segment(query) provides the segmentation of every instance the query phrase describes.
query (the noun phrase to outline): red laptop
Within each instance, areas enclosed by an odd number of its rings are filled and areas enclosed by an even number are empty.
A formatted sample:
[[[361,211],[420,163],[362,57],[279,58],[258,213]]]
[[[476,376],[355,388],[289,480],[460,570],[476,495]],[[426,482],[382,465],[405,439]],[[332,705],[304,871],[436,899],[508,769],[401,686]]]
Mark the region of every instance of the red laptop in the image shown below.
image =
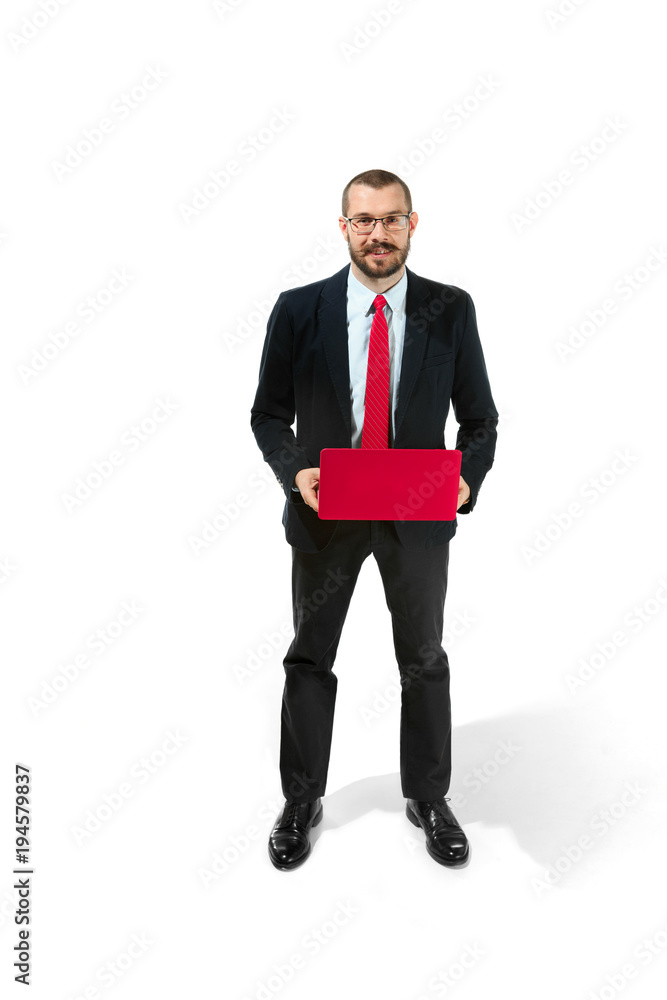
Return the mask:
[[[462,454],[460,450],[434,449],[414,449],[326,448],[321,450],[318,496],[318,515],[321,519],[414,521],[421,520],[454,520],[456,516]]]

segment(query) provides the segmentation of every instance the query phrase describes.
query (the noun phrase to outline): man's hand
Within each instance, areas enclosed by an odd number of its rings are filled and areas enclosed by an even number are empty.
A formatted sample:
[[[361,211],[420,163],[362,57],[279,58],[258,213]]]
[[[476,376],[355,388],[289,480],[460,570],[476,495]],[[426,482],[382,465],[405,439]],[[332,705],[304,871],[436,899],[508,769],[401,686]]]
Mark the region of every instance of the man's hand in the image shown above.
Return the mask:
[[[468,485],[462,477],[460,477],[460,481],[458,493],[458,497],[457,510],[467,501],[471,494],[470,489]]]
[[[317,492],[319,485],[320,471],[319,467],[299,471],[295,478],[295,484],[299,489],[306,504],[310,506],[316,511],[318,511],[318,499]]]

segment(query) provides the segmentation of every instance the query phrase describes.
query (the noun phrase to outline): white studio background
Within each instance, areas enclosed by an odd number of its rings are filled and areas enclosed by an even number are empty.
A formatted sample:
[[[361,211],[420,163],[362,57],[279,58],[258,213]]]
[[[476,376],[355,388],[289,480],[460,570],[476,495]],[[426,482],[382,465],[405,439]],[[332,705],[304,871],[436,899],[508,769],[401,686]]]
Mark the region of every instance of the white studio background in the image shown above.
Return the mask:
[[[664,639],[667,567],[662,511],[664,484],[664,297],[667,251],[664,187],[664,40],[655,3],[584,0],[310,2],[131,0],[5,0],[2,10],[1,403],[2,813],[0,817],[0,955],[2,979],[15,985],[14,764],[29,765],[32,778],[31,995],[49,1000],[197,996],[252,1000],[381,996],[399,999],[496,996],[499,984],[519,1000],[655,998],[667,979],[665,879]],[[462,517],[452,542],[445,624],[452,679],[455,812],[471,841],[471,864],[458,872],[436,865],[405,816],[399,782],[398,675],[379,572],[371,556],[362,569],[337,656],[338,700],[325,813],[310,860],[295,873],[276,872],[265,845],[281,801],[278,766],[282,658],[291,639],[290,554],[281,523],[284,495],[258,449],[249,424],[268,312],[280,290],[329,276],[350,260],[337,226],[342,188],[353,175],[372,166],[393,170],[409,183],[420,220],[408,266],[419,274],[463,287],[472,295],[500,423],[496,459],[472,516]]]

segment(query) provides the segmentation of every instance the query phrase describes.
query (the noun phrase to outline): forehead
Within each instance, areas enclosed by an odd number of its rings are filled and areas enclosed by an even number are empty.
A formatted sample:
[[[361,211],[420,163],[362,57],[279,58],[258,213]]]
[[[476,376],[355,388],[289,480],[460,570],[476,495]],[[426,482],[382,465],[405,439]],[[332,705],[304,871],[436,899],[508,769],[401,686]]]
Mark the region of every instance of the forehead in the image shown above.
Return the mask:
[[[375,189],[366,185],[358,184],[353,184],[348,193],[348,213],[350,217],[363,212],[378,217],[393,213],[407,213],[404,191],[399,184],[395,183],[380,189]]]

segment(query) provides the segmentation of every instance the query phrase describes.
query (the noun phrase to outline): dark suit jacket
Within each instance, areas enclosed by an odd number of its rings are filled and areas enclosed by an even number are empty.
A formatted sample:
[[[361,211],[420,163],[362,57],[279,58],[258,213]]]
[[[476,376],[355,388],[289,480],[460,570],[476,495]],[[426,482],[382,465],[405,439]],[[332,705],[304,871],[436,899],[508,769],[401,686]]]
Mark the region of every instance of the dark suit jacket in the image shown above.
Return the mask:
[[[286,495],[282,521],[288,543],[305,552],[320,551],[330,539],[339,521],[323,520],[292,488],[296,474],[303,469],[320,466],[320,450],[326,447],[351,447],[351,401],[348,350],[347,297],[348,264],[331,277],[280,293],[268,320],[259,373],[259,382],[251,413],[251,427],[264,458],[275,474]],[[469,294],[460,288],[421,277],[407,268],[406,328],[399,384],[393,446],[397,448],[445,448],[444,431],[451,398],[458,429],[455,447],[462,452],[461,474],[472,494],[457,513],[469,513],[474,508],[481,483],[493,463],[497,433],[498,413],[493,401],[478,332],[474,304]],[[413,549],[427,548],[448,541],[456,532],[457,521],[394,521],[401,544]],[[291,430],[296,414],[296,434]]]

